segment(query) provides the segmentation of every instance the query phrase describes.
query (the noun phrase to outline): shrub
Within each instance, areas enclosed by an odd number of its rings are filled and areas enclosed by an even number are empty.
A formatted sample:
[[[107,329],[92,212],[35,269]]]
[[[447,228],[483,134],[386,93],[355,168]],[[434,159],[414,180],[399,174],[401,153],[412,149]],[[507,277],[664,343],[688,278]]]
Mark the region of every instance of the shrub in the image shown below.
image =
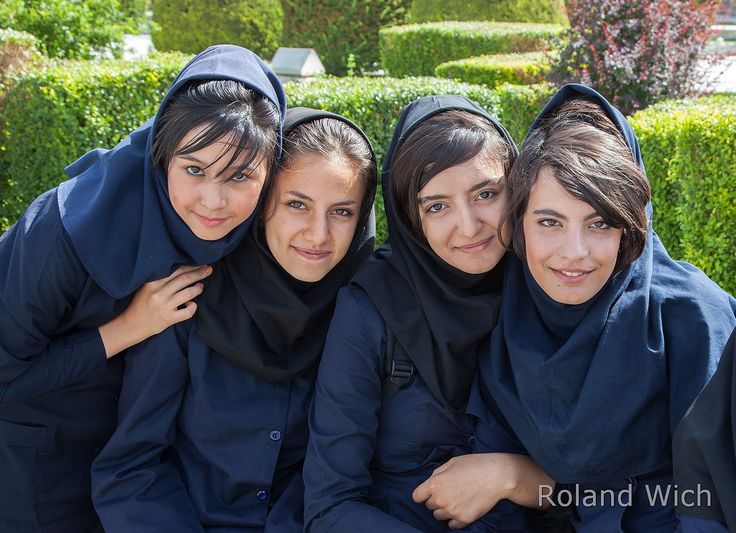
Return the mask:
[[[152,35],[153,43],[158,50],[173,50],[191,53],[197,53],[214,44],[227,43],[240,45],[269,60],[282,40],[283,12],[279,0],[156,0],[152,19],[157,24]]]
[[[671,255],[676,258],[688,261],[699,267],[731,294],[736,293],[736,205],[733,198],[736,185],[736,95],[711,97],[688,101],[667,101],[653,106],[635,115],[631,120],[639,137],[653,190],[654,226]]]
[[[50,57],[75,58],[84,59],[108,52],[118,56],[122,51],[122,39],[125,32],[136,26],[137,22],[128,18],[120,9],[119,0],[4,0],[0,6],[0,26],[27,32],[33,34],[38,40],[42,51]]]
[[[567,24],[564,1],[560,0],[413,0],[411,8],[411,21],[416,23],[436,21],[484,21],[537,22]]]
[[[524,23],[492,22],[448,22],[405,25],[380,30],[380,50],[382,66],[393,76],[422,75],[432,75],[437,65],[450,61],[487,54],[492,54],[535,51],[544,49],[550,40],[564,32],[564,27],[557,25]]]
[[[4,180],[0,204],[1,224],[5,230],[37,195],[66,179],[63,168],[88,150],[98,147],[111,147],[155,113],[160,102],[171,83],[188,58],[180,54],[157,54],[148,59],[132,62],[112,60],[101,62],[66,62],[40,71],[27,73],[20,77],[6,95],[6,105],[1,116],[0,161]]]
[[[379,60],[378,51],[378,32],[381,27],[405,23],[407,16],[407,9],[411,0],[370,0],[362,2],[343,0],[332,0],[320,2],[314,2],[310,0],[282,0],[284,11],[284,45],[294,47],[310,47],[316,50],[328,73],[343,75],[347,72],[347,61],[349,54],[353,55],[356,67],[362,71],[375,69]]]
[[[29,66],[35,65],[41,60],[42,56],[38,50],[37,46],[38,40],[31,34],[10,29],[0,29],[0,95],[2,94],[7,78],[23,70]]]
[[[571,26],[568,43],[562,51],[556,77],[563,81],[581,80],[608,96],[623,112],[630,113],[662,99],[686,95],[701,82],[702,75],[697,66],[707,40],[713,34],[711,27],[719,5],[719,0],[644,0],[633,2],[622,0],[568,0],[568,14]]]
[[[494,90],[498,101],[498,118],[507,129],[516,142],[520,146],[531,124],[557,90],[552,84],[545,83],[530,85],[518,85],[504,84]]]
[[[439,77],[460,80],[469,83],[486,85],[490,87],[495,87],[504,83],[524,85],[543,82],[550,69],[548,56],[542,52],[530,52],[521,54],[501,54],[480,56],[443,63],[435,67],[435,74]]]

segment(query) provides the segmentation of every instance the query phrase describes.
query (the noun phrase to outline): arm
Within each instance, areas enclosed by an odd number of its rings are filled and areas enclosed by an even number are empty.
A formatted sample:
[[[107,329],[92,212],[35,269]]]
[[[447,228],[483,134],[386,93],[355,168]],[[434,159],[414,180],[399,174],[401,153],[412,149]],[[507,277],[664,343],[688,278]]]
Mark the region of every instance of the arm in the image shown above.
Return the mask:
[[[96,510],[107,532],[135,532],[158,531],[199,532],[203,530],[171,454],[176,438],[176,420],[189,378],[186,354],[186,334],[189,328],[177,327],[168,329],[131,350],[126,359],[126,367],[119,407],[119,419],[118,428],[93,464],[92,471],[92,495]]]
[[[304,466],[305,498],[305,530],[315,532],[329,531],[340,532],[417,532],[413,528],[368,503],[366,499],[373,481],[369,467],[376,446],[379,421],[378,414],[381,404],[381,374],[379,361],[383,359],[383,322],[375,309],[367,319],[362,313],[354,293],[357,289],[343,289],[339,293],[317,380],[315,395],[310,414],[310,439]]]

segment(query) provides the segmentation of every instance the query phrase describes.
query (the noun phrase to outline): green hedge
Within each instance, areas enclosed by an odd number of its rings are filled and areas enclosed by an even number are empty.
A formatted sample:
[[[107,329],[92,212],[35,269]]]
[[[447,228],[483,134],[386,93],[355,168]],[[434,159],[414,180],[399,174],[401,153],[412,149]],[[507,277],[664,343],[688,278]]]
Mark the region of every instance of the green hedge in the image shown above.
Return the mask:
[[[435,21],[478,21],[482,20],[493,21],[533,22],[567,24],[564,0],[413,0],[411,8],[411,21],[417,23]]]
[[[211,45],[226,43],[241,45],[253,51],[266,60],[270,60],[277,47],[281,45],[283,33],[283,11],[279,0],[156,0],[152,18],[156,24],[152,37],[153,43],[158,50],[168,50],[192,53],[198,53]]]
[[[635,114],[631,120],[639,138],[648,175],[653,189],[654,227],[672,257],[690,262],[703,270],[731,294],[736,294],[736,203],[734,193],[736,187],[736,95],[722,95],[687,101],[668,101],[657,104]]]
[[[561,25],[500,22],[445,22],[435,23],[413,24],[382,29],[380,33],[380,50],[382,67],[391,75],[397,77],[413,75],[433,75],[436,65],[450,61],[488,54],[513,53],[535,51],[544,49],[549,41],[565,32]]]
[[[457,79],[469,83],[486,85],[490,87],[495,87],[504,83],[508,83],[524,85],[543,82],[550,69],[550,60],[545,52],[528,52],[521,53],[486,55],[442,63],[435,68],[435,75],[442,78]]]
[[[359,71],[374,70],[379,60],[378,49],[378,32],[381,27],[405,23],[410,0],[370,0],[358,2],[351,0],[331,0],[316,2],[309,0],[282,0],[284,12],[284,46],[295,47],[310,47],[316,50],[328,73],[342,75],[348,71],[348,57],[351,53]]]
[[[63,168],[87,151],[97,147],[111,147],[155,113],[164,94],[189,57],[181,54],[157,54],[149,59],[133,62],[116,61],[94,62],[65,62],[38,72],[28,73],[19,78],[5,96],[6,100],[2,115],[0,143],[0,225],[5,230],[37,195],[66,179]]]

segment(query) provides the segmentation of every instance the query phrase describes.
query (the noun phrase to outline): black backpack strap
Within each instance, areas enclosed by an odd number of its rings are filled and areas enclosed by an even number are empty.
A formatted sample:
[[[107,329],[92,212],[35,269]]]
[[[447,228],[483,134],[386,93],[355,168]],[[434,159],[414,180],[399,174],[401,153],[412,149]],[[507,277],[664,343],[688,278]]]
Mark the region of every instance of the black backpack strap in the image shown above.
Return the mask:
[[[386,402],[398,392],[398,390],[408,383],[412,379],[414,372],[414,366],[403,348],[396,340],[391,331],[387,329],[387,337],[384,373],[381,389],[381,400],[382,404]]]

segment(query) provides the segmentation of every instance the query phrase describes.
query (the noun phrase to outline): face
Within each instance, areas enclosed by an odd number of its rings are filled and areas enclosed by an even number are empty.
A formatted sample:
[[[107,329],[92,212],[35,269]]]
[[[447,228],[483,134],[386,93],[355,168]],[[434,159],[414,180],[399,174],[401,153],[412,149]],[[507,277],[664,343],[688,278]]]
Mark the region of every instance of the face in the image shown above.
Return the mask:
[[[617,258],[623,230],[610,227],[589,204],[573,197],[559,184],[551,168],[545,166],[540,169],[537,181],[532,188],[523,221],[526,257],[531,274],[547,295],[558,302],[566,304],[580,304],[588,301],[603,287],[613,273]]]
[[[249,217],[255,208],[266,178],[265,162],[241,173],[236,170],[242,161],[237,162],[235,167],[231,169],[225,168],[231,157],[232,148],[225,137],[198,151],[186,154],[175,155],[169,164],[167,175],[170,200],[176,212],[196,236],[207,241],[217,240],[224,237]],[[205,126],[201,126],[190,131],[182,139],[177,149],[183,147],[200,133]]]
[[[478,156],[469,161],[442,171],[425,184],[418,194],[419,213],[423,232],[432,250],[444,261],[464,272],[472,274],[486,273],[494,268],[505,253],[505,249],[498,240],[497,227],[507,201],[502,167],[490,165],[482,157]]]
[[[294,278],[307,282],[320,281],[345,256],[355,233],[364,192],[364,186],[360,177],[353,167],[340,158],[331,158],[316,154],[297,154],[289,168],[281,171],[276,176],[267,206],[265,225],[265,233],[268,246],[275,259]]]

